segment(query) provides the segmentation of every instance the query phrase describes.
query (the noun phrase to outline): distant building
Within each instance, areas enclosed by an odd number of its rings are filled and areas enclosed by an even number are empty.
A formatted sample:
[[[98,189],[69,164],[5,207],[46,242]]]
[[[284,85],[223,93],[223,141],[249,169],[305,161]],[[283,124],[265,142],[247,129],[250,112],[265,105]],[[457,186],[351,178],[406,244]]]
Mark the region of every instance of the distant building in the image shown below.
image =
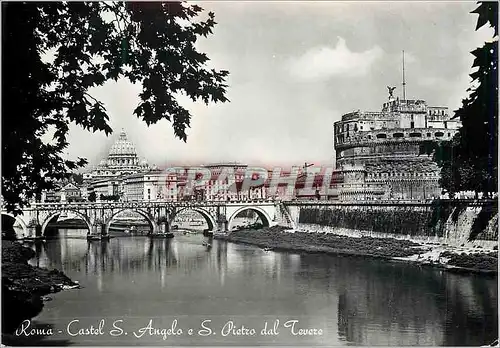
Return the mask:
[[[74,183],[66,181],[66,184],[62,183],[58,184],[55,189],[47,191],[47,190],[42,191],[41,198],[41,202],[71,202],[80,201],[84,200],[81,193],[81,188]]]
[[[138,173],[136,174],[129,175],[123,179],[123,201],[140,201],[144,199],[144,173]]]
[[[298,176],[295,187],[293,198],[300,200],[334,200],[338,199],[338,192],[335,179],[332,173],[327,173],[325,169],[318,173],[313,174],[311,173],[307,173],[306,170]]]
[[[180,194],[183,190],[187,176],[180,173],[157,170],[151,170],[147,172],[138,173],[126,176],[122,179],[123,197],[123,201],[168,201],[173,202],[181,200]]]
[[[295,198],[297,193],[298,176],[294,178],[291,174],[291,171],[287,170],[283,170],[279,172],[279,177],[273,177],[274,173],[273,170],[268,170],[268,177],[263,186],[264,190],[264,198],[268,199],[287,200],[291,200]],[[287,178],[291,178],[288,181]]]
[[[122,179],[118,177],[114,178],[110,178],[99,180],[94,181],[88,186],[95,195],[97,200],[101,200],[101,196],[109,197],[110,196],[121,196],[121,183]]]
[[[108,155],[106,159],[101,160],[100,164],[91,171],[83,174],[83,181],[87,184],[93,181],[120,177],[131,174],[148,171],[151,169],[146,160],[140,161],[133,143],[127,139],[126,133],[122,130],[119,137],[111,147]]]
[[[91,194],[94,193],[97,200],[102,196],[108,196],[118,197],[123,200],[126,194],[128,200],[140,200],[144,199],[143,184],[141,179],[141,183],[135,182],[133,178],[136,174],[139,178],[143,178],[141,174],[152,170],[145,160],[140,161],[133,143],[127,139],[126,133],[122,130],[119,137],[111,147],[107,158],[102,160],[92,171],[83,174],[83,178],[84,184],[81,189],[83,199],[89,199]],[[126,180],[129,176],[131,178]]]
[[[177,192],[176,188],[170,180],[174,180],[176,177],[172,174],[163,172],[159,170],[153,170],[144,174],[143,177],[144,187],[143,196],[143,200],[152,201],[150,200],[155,200],[178,201]]]
[[[42,191],[41,196],[41,202],[59,202],[61,199],[60,195],[60,191],[61,187],[57,187],[56,189],[47,191],[47,190]]]
[[[442,193],[438,183],[440,170],[430,155],[420,154],[420,148],[424,141],[438,142],[452,139],[461,125],[459,120],[450,118],[448,108],[427,106],[424,100],[403,100],[392,98],[392,92],[389,101],[383,104],[382,112],[366,112],[358,111],[343,115],[341,121],[334,123],[334,145],[336,153],[336,169],[334,176],[338,186],[339,200],[399,199],[404,200],[437,198]]]
[[[261,185],[249,187],[244,186],[245,179],[257,180],[259,178],[249,178],[250,172],[247,165],[236,163],[218,163],[199,166],[210,171],[210,176],[203,184],[195,186],[197,178],[193,178],[189,171],[193,167],[177,167],[173,170],[153,170],[143,173],[139,173],[126,176],[122,179],[123,195],[123,200],[130,201],[144,200],[148,201],[169,201],[173,202],[187,200],[220,201],[228,201],[266,199],[278,196],[283,197],[287,194],[292,197],[294,188],[292,183],[288,189],[281,183],[272,197],[268,193],[270,179],[263,181]]]
[[[211,178],[206,184],[203,190],[203,194],[206,200],[217,201],[229,201],[249,199],[250,194],[249,189],[246,193],[242,191],[242,185],[245,178],[245,173],[248,167],[246,164],[236,163],[214,163],[202,166],[211,171]],[[228,176],[234,174],[234,178]],[[228,174],[230,175],[223,175],[223,173]],[[234,182],[229,182],[233,180],[234,179]]]
[[[72,183],[67,183],[64,187],[60,189],[58,193],[60,200],[60,202],[69,202],[78,201],[82,200],[80,188],[76,186],[76,185]]]

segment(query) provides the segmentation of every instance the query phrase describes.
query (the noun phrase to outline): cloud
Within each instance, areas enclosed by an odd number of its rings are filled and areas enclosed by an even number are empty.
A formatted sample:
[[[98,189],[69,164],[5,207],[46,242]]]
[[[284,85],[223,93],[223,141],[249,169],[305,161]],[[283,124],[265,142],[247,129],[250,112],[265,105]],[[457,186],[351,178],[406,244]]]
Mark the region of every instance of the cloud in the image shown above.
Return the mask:
[[[92,164],[97,164],[106,154],[122,127],[136,146],[138,153],[152,164],[198,164],[220,160],[239,161],[252,165],[289,165],[307,162],[332,164],[334,158],[333,139],[333,124],[344,113],[354,110],[378,110],[387,97],[387,85],[398,86],[397,93],[401,96],[401,50],[405,50],[407,96],[413,99],[424,99],[431,105],[444,105],[456,110],[470,85],[469,73],[473,58],[470,51],[483,44],[485,35],[475,31],[477,16],[469,14],[478,6],[467,2],[383,2],[247,2],[201,1],[200,6],[216,15],[214,35],[198,40],[196,46],[210,57],[209,68],[229,70],[227,97],[231,103],[205,105],[180,98],[179,102],[190,110],[193,116],[186,144],[173,136],[172,124],[165,120],[148,127],[132,113],[139,102],[140,85],[133,85],[124,80],[107,84],[89,92],[105,104],[115,133],[107,138],[103,132],[92,133],[74,125],[70,132],[69,158],[87,157]],[[449,40],[458,36],[461,40]],[[314,83],[293,83],[310,81]]]
[[[423,76],[418,79],[417,82],[420,86],[422,86],[426,88],[432,88],[441,89],[444,85],[448,84],[448,81],[443,78],[434,76]]]
[[[311,49],[301,56],[293,58],[288,62],[287,68],[292,75],[297,78],[303,80],[325,80],[333,76],[357,77],[367,74],[370,68],[384,53],[380,47],[375,46],[368,50],[361,52],[353,52],[346,46],[346,42],[343,38],[339,37],[336,46],[333,48],[327,46],[315,47]]]
[[[417,57],[413,54],[409,52],[405,51],[404,54],[405,65],[407,64],[411,64],[419,62],[418,61]]]

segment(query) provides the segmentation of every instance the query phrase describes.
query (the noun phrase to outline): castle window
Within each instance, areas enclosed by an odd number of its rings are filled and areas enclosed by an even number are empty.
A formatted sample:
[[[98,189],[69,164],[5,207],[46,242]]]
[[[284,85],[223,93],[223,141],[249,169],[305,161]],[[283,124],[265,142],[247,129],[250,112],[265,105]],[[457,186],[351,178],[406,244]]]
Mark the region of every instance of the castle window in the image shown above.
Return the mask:
[[[444,124],[444,128],[447,129],[447,121],[445,121]]]
[[[414,126],[414,121],[411,121],[410,125],[410,129],[411,127],[413,130]],[[412,117],[413,119],[413,114]]]
[[[415,133],[410,133],[409,136],[412,137],[421,137],[422,135],[422,134],[418,132],[413,132]]]
[[[387,135],[384,133],[379,133],[381,134],[377,134],[376,137],[380,139],[385,138],[387,138]]]
[[[395,138],[400,138],[404,137],[404,133],[394,133],[393,136]]]
[[[441,132],[440,132],[436,132],[435,135],[437,137],[441,137],[445,134]]]
[[[431,133],[427,133],[427,137],[431,137]]]

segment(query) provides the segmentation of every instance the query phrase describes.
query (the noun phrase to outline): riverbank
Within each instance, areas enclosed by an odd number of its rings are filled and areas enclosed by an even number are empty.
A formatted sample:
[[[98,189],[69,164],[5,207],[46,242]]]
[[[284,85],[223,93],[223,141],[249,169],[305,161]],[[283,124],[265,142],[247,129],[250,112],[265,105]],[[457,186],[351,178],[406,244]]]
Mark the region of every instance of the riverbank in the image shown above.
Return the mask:
[[[252,245],[277,251],[283,251],[313,253],[320,253],[334,255],[345,255],[383,259],[395,261],[415,263],[424,266],[430,266],[454,272],[476,273],[498,275],[498,251],[486,251],[479,248],[462,248],[452,247],[436,243],[418,243],[404,239],[343,236],[331,233],[294,231],[278,226],[256,230],[240,230],[224,236],[216,236],[215,238],[231,242]]]
[[[47,295],[71,288],[77,288],[78,284],[66,276],[63,272],[56,270],[50,270],[29,265],[28,260],[35,256],[35,252],[31,249],[23,246],[19,243],[11,241],[2,240],[2,342],[5,343],[12,339],[12,335],[16,329],[24,320],[33,318],[39,314],[43,308],[43,302],[50,299]]]

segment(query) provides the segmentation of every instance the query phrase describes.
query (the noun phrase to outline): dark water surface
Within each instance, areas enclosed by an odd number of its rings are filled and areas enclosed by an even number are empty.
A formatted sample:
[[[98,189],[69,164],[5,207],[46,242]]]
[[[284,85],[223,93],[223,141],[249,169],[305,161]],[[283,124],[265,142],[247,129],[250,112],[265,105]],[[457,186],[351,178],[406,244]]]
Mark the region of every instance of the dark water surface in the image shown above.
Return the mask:
[[[30,263],[44,267],[62,269],[71,279],[80,281],[82,289],[64,291],[53,296],[53,300],[46,303],[44,310],[31,324],[39,327],[52,328],[53,333],[36,344],[103,345],[323,345],[331,346],[346,345],[472,345],[477,346],[489,343],[498,337],[498,295],[497,278],[471,275],[458,275],[412,265],[359,258],[267,252],[256,247],[233,244],[214,240],[211,248],[201,245],[205,238],[200,235],[179,235],[171,240],[131,237],[115,238],[107,242],[89,242],[75,237],[79,232],[61,230],[61,238],[33,247],[39,256]],[[99,334],[91,334],[90,326]],[[203,320],[207,329],[201,331]],[[113,323],[120,328],[113,331]]]

